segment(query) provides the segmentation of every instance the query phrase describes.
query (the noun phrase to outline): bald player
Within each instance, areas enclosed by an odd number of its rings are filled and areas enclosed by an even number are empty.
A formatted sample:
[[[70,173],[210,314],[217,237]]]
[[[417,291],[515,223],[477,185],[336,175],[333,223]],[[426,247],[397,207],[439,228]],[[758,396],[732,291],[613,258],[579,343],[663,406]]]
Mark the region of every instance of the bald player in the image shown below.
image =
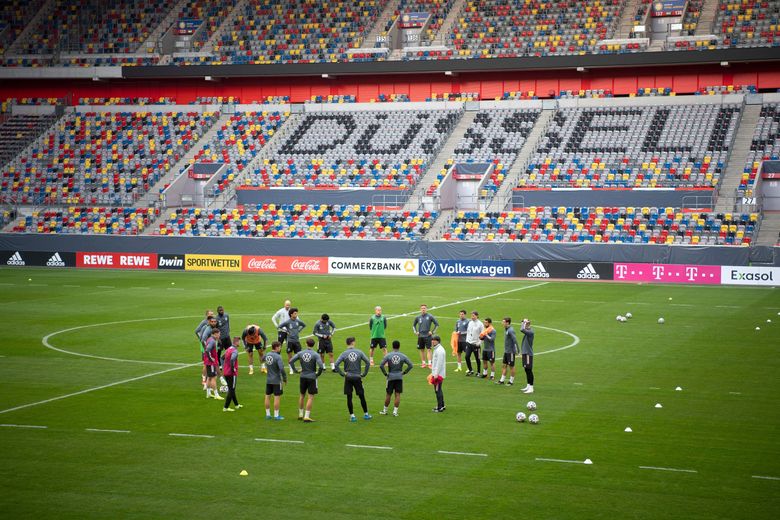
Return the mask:
[[[278,332],[278,340],[280,344],[284,344],[287,338],[287,332],[281,329],[281,324],[284,323],[290,319],[289,309],[291,308],[291,304],[290,300],[285,300],[283,307],[276,312],[271,318],[273,325],[277,328]]]

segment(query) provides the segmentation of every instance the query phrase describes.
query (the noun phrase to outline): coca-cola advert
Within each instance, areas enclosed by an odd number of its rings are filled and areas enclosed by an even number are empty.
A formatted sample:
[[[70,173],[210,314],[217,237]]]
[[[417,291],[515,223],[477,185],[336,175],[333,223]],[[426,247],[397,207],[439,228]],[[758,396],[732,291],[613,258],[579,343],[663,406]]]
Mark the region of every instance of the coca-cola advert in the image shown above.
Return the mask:
[[[283,256],[242,256],[242,271],[246,272],[265,273],[291,273],[314,274],[327,274],[327,259],[323,257],[305,257]]]

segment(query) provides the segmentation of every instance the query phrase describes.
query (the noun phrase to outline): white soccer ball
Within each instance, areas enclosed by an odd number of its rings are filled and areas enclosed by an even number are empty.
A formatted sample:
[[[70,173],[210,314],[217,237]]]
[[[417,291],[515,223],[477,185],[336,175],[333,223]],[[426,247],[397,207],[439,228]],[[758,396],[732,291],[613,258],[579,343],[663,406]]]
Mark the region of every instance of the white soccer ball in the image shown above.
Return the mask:
[[[665,322],[664,318],[662,317],[658,319],[658,323],[660,324],[664,324]]]
[[[539,422],[539,416],[536,414],[531,414],[528,418],[529,422],[532,424],[538,424]]]
[[[632,315],[633,314],[629,312],[627,313],[626,313],[625,317],[629,319],[633,317]]]
[[[533,401],[529,401],[527,404],[527,408],[529,411],[533,411],[537,409],[537,406],[535,402]]]
[[[228,389],[227,385],[221,385],[219,388],[219,392],[224,393],[228,393]]]
[[[516,418],[517,422],[525,422],[526,418],[526,414],[522,412],[518,412],[516,415]]]
[[[624,316],[619,315],[616,317],[616,321],[621,322],[623,317]]]

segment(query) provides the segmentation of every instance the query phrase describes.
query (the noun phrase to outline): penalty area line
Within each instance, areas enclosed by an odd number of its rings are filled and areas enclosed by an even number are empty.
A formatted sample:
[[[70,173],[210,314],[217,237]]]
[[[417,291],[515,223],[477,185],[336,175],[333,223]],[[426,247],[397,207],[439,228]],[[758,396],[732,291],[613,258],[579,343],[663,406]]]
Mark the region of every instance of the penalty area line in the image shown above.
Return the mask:
[[[12,424],[0,424],[0,427],[16,428],[37,429],[45,429],[49,428],[47,426],[37,425]]]
[[[488,455],[489,454],[481,453],[463,452],[451,451],[439,450],[436,452],[440,454],[451,455],[470,456],[483,457],[487,457]]]
[[[750,477],[756,479],[769,480],[776,481],[780,481],[780,477],[765,476],[757,475],[753,475]]]

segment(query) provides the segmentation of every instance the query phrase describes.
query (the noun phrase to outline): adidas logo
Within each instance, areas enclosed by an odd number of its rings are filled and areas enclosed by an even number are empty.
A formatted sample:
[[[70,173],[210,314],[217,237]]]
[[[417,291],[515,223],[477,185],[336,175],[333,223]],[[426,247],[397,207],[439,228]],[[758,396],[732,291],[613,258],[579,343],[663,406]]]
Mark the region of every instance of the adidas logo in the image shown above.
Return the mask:
[[[7,265],[12,266],[26,266],[25,262],[18,251],[17,251],[8,259],[7,264]]]
[[[530,278],[549,278],[550,274],[546,270],[543,265],[542,262],[538,262],[527,274],[526,276]]]
[[[47,268],[48,267],[65,267],[65,263],[62,259],[58,252],[54,252],[56,253],[50,257],[46,263]]]
[[[600,279],[600,276],[595,270],[591,263],[589,263],[581,269],[577,275],[577,279]]]

